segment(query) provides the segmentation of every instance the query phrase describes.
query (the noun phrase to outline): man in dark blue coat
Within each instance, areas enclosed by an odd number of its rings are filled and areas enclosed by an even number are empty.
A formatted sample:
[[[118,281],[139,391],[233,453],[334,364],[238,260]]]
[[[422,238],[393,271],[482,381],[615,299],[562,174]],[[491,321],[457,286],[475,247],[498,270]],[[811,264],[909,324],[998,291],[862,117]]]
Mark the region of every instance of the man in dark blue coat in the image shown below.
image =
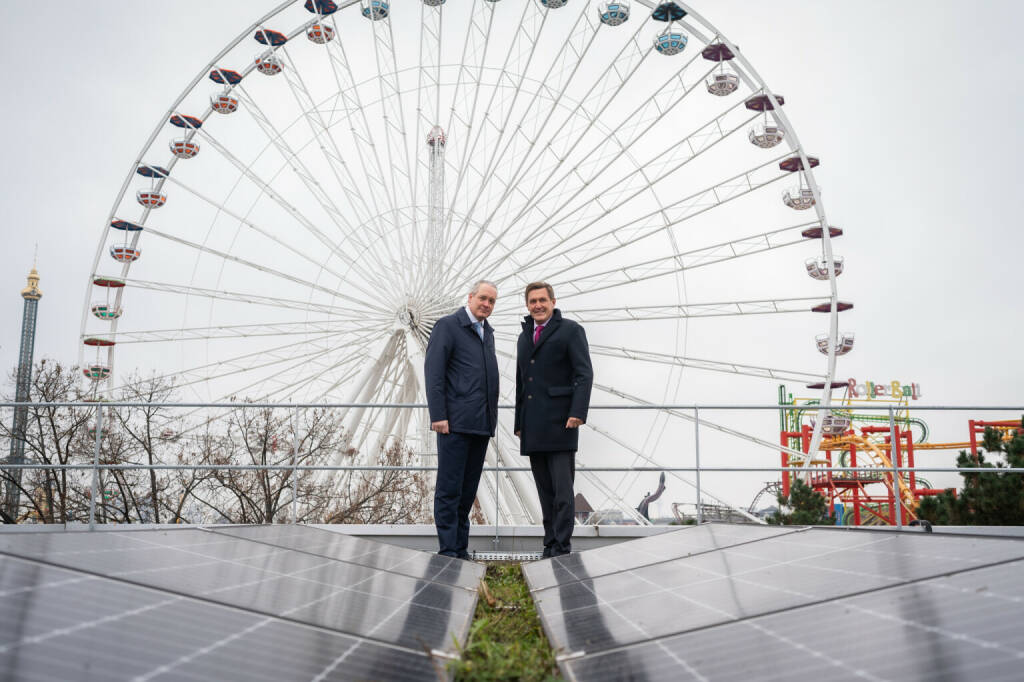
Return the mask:
[[[498,373],[493,329],[486,320],[493,310],[498,293],[492,282],[480,281],[471,289],[466,306],[435,322],[426,350],[424,374],[431,430],[437,433],[438,468],[434,500],[434,519],[438,535],[439,554],[468,559],[469,515],[474,502],[489,441],[497,427]]]
[[[517,345],[517,362],[515,431],[520,440],[521,454],[529,457],[543,515],[545,558],[570,553],[574,520],[573,507],[573,488],[579,428],[587,419],[593,376],[586,334],[578,323],[563,318],[555,303],[553,288],[543,281],[527,285],[525,295],[528,312]]]

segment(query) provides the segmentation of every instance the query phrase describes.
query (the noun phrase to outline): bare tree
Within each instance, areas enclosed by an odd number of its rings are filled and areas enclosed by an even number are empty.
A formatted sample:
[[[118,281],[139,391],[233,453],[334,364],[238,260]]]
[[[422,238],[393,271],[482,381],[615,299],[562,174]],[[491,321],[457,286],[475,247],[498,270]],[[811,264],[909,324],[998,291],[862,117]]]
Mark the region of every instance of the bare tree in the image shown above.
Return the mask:
[[[398,441],[371,457],[349,450],[338,411],[310,407],[299,411],[241,406],[222,415],[194,414],[189,419],[176,417],[170,404],[175,398],[173,385],[161,379],[132,376],[115,395],[116,402],[138,403],[130,407],[90,406],[59,407],[42,403],[83,401],[78,370],[44,358],[37,364],[32,385],[29,417],[25,435],[26,462],[52,465],[91,465],[99,436],[98,496],[95,501],[96,518],[100,523],[203,522],[270,523],[289,520],[294,508],[296,521],[308,523],[411,523],[429,520],[427,483],[423,473],[395,470],[362,470],[330,471],[316,468],[337,463],[400,467],[416,461],[411,450]],[[90,503],[93,471],[86,469],[25,470],[21,483],[21,509],[16,520],[61,523],[86,520]],[[0,436],[10,445],[11,424],[0,424]],[[177,463],[182,469],[162,471],[151,467]],[[103,409],[102,427],[97,434],[96,414]],[[237,469],[241,464],[272,468]],[[4,470],[3,479],[13,480]]]
[[[83,448],[88,436],[88,425],[95,410],[87,408],[34,405],[29,407],[24,436],[26,464],[62,465],[83,463]],[[29,469],[24,471],[19,484],[21,505],[16,521],[37,520],[46,523],[62,523],[84,519],[88,503],[86,492],[90,478],[88,472],[59,469]],[[84,398],[78,389],[78,370],[44,358],[39,361],[33,371],[29,400],[35,403],[80,401]],[[14,436],[10,423],[0,423],[0,433],[8,445]],[[5,470],[2,475],[5,485],[16,482],[15,478]],[[5,392],[5,400],[13,400],[13,389]],[[13,373],[9,380],[9,387],[14,388]]]

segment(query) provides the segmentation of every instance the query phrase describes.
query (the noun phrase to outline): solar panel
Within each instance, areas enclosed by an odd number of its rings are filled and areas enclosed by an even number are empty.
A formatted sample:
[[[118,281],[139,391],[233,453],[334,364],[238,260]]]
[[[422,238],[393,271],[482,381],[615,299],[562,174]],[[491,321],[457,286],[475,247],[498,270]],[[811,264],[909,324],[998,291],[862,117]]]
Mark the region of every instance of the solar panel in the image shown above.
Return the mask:
[[[436,677],[439,663],[421,650],[401,648],[139,586],[7,556],[0,556],[0,593],[4,606],[4,617],[0,619],[0,668],[4,679],[129,679],[146,680],[158,677],[205,679],[242,679],[253,681],[360,679],[422,680]]]
[[[534,597],[543,623],[556,649],[568,656],[593,654],[780,611],[785,611],[934,577],[1024,557],[1024,542],[1010,539],[905,533],[815,529],[775,535],[714,550],[592,577],[585,574],[583,561],[571,568],[553,561],[545,576],[557,581],[556,586],[535,590]],[[617,545],[624,565],[634,565],[637,560],[629,542]],[[677,545],[684,532],[659,536]]]
[[[1024,562],[1017,561],[930,579],[712,627],[597,654],[562,660],[562,666],[567,678],[579,680],[662,679],[685,680],[810,680],[873,679],[1020,680],[1024,656],[1024,632],[1021,608],[1024,592],[1020,578]]]
[[[566,582],[575,573],[590,578],[745,543],[796,532],[802,528],[749,525],[708,524],[699,526],[686,526],[677,530],[628,542],[628,552],[624,553],[622,543],[559,557],[552,560],[525,565],[523,569],[527,582],[534,591]]]
[[[83,533],[11,533],[0,535],[0,552],[240,608],[279,618],[415,649],[430,648],[450,650],[466,636],[475,605],[476,591],[433,582],[434,570],[441,572],[447,565],[424,564],[426,572],[418,578],[243,539],[191,529]],[[395,548],[413,556],[417,552]]]
[[[483,576],[484,568],[478,564],[440,555],[411,550],[330,531],[299,525],[263,525],[259,526],[215,526],[204,529],[219,534],[224,534],[339,560],[419,578],[429,574],[432,581],[475,589]]]

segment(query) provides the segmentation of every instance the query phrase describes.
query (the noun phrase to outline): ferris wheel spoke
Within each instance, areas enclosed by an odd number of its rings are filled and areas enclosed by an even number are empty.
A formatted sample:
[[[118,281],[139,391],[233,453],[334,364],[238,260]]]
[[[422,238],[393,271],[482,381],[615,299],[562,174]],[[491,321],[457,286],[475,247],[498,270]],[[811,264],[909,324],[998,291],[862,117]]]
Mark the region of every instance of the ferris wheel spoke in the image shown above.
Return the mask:
[[[770,449],[776,452],[785,452],[802,462],[806,457],[806,453],[783,446],[776,442],[767,441],[761,438],[708,420],[702,417],[700,421],[700,427],[717,431]],[[593,387],[611,395],[627,400],[638,405],[654,405],[650,402],[634,395],[594,382]],[[693,415],[680,410],[665,408],[660,408],[661,412],[692,423],[696,421]]]
[[[563,315],[582,324],[610,322],[616,323],[687,319],[709,317],[804,313],[808,312],[811,302],[820,303],[822,297],[794,297],[790,298],[729,301],[706,303],[677,304],[642,306],[619,305],[600,308],[571,309],[563,311]],[[521,313],[517,311],[505,311],[492,314],[492,319],[506,321],[521,318]],[[573,295],[559,293],[559,301]],[[554,284],[554,288],[561,290],[562,284]]]
[[[697,369],[775,380],[785,380],[803,382],[819,382],[824,379],[822,375],[790,370],[785,370],[745,364],[687,357],[632,348],[608,346],[590,343],[589,348],[591,354],[615,358],[684,368]],[[496,332],[495,336],[513,342],[518,335],[507,332]]]
[[[475,113],[478,109],[488,48],[492,43],[491,32],[494,21],[494,4],[488,0],[474,0],[454,86],[447,129],[453,140],[466,137],[458,147],[461,152],[458,162],[454,164],[455,190],[451,196],[450,211],[455,211],[455,200],[461,196],[462,177],[470,157],[470,138],[475,126]],[[451,217],[446,217],[447,222],[451,221]]]
[[[489,158],[487,167],[482,172],[467,215],[472,217],[480,204],[488,216],[483,222],[485,227],[489,225],[499,208],[507,203],[514,188],[518,168],[508,173],[506,159],[521,158],[519,169],[535,147],[541,135],[548,130],[550,121],[558,107],[567,88],[577,74],[602,24],[596,20],[591,7],[581,3],[581,10],[569,35],[557,52],[519,115],[519,120],[513,124],[511,117],[523,88],[523,81],[533,59],[533,50],[522,72],[525,76],[518,83],[511,103],[507,108],[507,119],[500,124],[501,135],[497,139],[499,150]],[[472,235],[472,239],[467,244],[467,223],[463,223],[454,240],[458,252],[475,250],[480,238],[480,231]],[[549,91],[556,93],[553,101],[549,103],[541,96]],[[546,114],[539,109],[542,104],[549,104]],[[491,198],[498,194],[496,201]]]
[[[334,255],[338,257],[349,267],[359,272],[361,276],[372,280],[374,273],[366,271],[363,262],[349,257],[346,251],[338,248],[333,240],[322,232],[311,219],[306,216],[293,204],[287,201],[270,181],[265,180],[234,154],[214,136],[204,129],[198,131],[203,140],[208,143],[251,182],[263,192],[263,196],[267,197],[296,219],[299,224],[312,235]],[[200,195],[202,200],[215,205],[218,209],[235,218],[281,246],[314,263],[318,268],[323,267],[340,279],[345,279],[304,253],[298,252],[293,245],[278,238],[266,230],[256,227],[249,221],[211,199]],[[318,182],[314,179],[316,191],[310,193],[330,217],[342,234],[360,244],[359,231],[339,223],[334,217],[340,212],[327,195],[321,189]],[[286,158],[288,165],[302,180],[311,175],[297,156]],[[249,109],[257,109],[256,104],[249,102]],[[289,152],[279,149],[280,154],[292,153],[289,148]],[[198,196],[191,188],[185,188],[191,193]]]
[[[125,281],[127,287],[222,300],[313,312],[330,314],[367,315],[367,310],[355,309],[292,299],[278,298],[242,292],[234,292],[169,283],[129,279]],[[367,308],[385,316],[390,316],[389,312],[367,303]]]
[[[390,214],[381,211],[377,202],[378,193],[372,191],[372,182],[368,192],[361,191],[359,185],[338,145],[318,105],[295,63],[289,56],[292,67],[283,71],[290,89],[309,127],[314,139],[336,182],[353,208],[359,212],[358,222],[362,224],[377,223],[377,230],[391,264],[404,262],[400,240],[398,257],[391,253],[387,236],[399,226],[398,215],[394,207],[393,194],[385,192],[385,196],[392,200]],[[369,244],[356,237],[355,242],[363,249],[372,251],[377,247],[373,239]],[[364,176],[370,177],[364,165]],[[358,226],[352,233],[359,235]],[[283,47],[284,54],[288,55],[287,47]],[[366,201],[367,194],[370,198],[370,205]]]
[[[268,375],[259,377],[221,397],[223,401],[233,395],[277,381],[278,385],[287,387],[321,376],[321,372],[309,369],[315,362],[332,354],[336,348],[335,344],[296,355],[295,350],[307,350],[312,344],[328,342],[339,335],[329,334],[319,338],[293,344],[286,344],[266,352],[246,354],[235,358],[216,361],[208,367],[223,368],[222,374],[210,376],[205,380],[217,380],[267,369],[272,367],[276,370]],[[346,344],[347,352],[343,359],[333,364],[332,369],[339,370],[350,365],[356,367],[369,357],[368,348],[379,341],[379,334],[358,334],[356,340]],[[265,391],[255,396],[254,400],[266,400],[278,394],[279,389]],[[262,361],[255,365],[248,364],[248,361],[257,356]],[[288,375],[291,384],[277,378]]]
[[[516,243],[507,250],[511,253],[518,252],[525,244],[536,239],[544,240],[536,249],[543,249],[564,234],[584,232],[591,226],[615,212],[627,209],[633,201],[648,195],[660,183],[668,181],[678,171],[738,131],[743,129],[759,115],[746,116],[740,103],[731,107],[627,173],[603,183],[598,191],[587,194],[582,191],[601,177],[618,156],[594,172],[584,177],[576,173],[563,179],[567,184],[574,185],[577,191],[568,190],[571,200],[550,209],[525,236],[515,236]],[[523,228],[533,225],[530,220],[517,220]],[[489,255],[486,250],[481,257]]]
[[[773,160],[691,194],[658,210],[624,224],[617,225],[570,245],[545,251],[539,248],[531,254],[521,257],[536,266],[568,269],[580,262],[592,260],[609,255],[624,245],[635,243],[678,226],[691,219],[772,184],[788,176],[785,172],[772,173],[772,166],[785,157],[781,156]],[[568,235],[562,236],[560,243],[565,244],[583,231],[578,229]],[[498,283],[512,276],[505,275],[500,278]]]
[[[495,84],[490,90],[489,98],[479,117],[472,120],[476,129],[463,157],[456,177],[452,197],[465,197],[469,203],[465,214],[470,218],[483,189],[483,182],[489,172],[491,157],[484,169],[479,169],[473,161],[482,155],[490,157],[489,151],[498,147],[522,89],[529,66],[535,54],[540,33],[546,23],[547,12],[536,3],[528,2],[523,4],[523,10],[510,46],[506,54]],[[451,234],[452,210],[445,224],[444,235]],[[462,240],[456,237],[450,241],[455,244],[461,244]],[[510,96],[506,92],[509,88],[512,92]]]
[[[148,227],[147,231],[154,235],[182,245],[199,252],[217,257],[226,262],[234,263],[273,277],[306,287],[310,289],[360,305],[364,304],[367,299],[375,297],[375,292],[368,291],[357,281],[352,281],[352,278],[346,279],[336,274],[345,288],[352,288],[365,293],[365,297],[355,297],[342,293],[336,289],[332,289],[264,265],[194,242]],[[332,272],[325,268],[326,272]]]
[[[378,220],[387,220],[391,225],[391,231],[380,231],[380,238],[391,262],[396,262],[391,247],[392,234],[405,222],[415,222],[415,206],[405,221],[397,207],[396,196],[389,188],[375,137],[367,115],[367,111],[361,99],[357,82],[343,40],[328,41],[326,52],[337,87],[336,99],[340,100],[345,120],[350,131],[353,144],[367,188],[367,193],[375,209],[374,214]],[[379,210],[378,197],[387,197],[390,208],[390,220]],[[404,258],[417,251],[405,249],[405,240],[397,239],[400,257]],[[398,274],[408,284],[407,268],[401,268]],[[335,33],[339,35],[335,15],[331,15],[331,21],[335,28]]]
[[[382,259],[372,246],[383,238],[384,231],[374,220],[353,227],[345,213],[339,209],[315,173],[308,168],[300,152],[291,147],[284,135],[240,84],[236,89],[247,111],[268,140],[273,145],[295,175],[300,180],[310,196],[318,203],[344,238],[351,240],[376,258],[382,271],[395,259]],[[352,261],[344,251],[309,219],[297,215],[300,224],[333,254],[372,282],[376,276],[373,272],[365,272],[361,263]],[[374,233],[379,239],[371,239],[369,247],[361,238],[359,229],[366,226],[374,228]],[[277,192],[269,191],[268,196],[276,201]],[[357,194],[353,206],[358,207],[360,198]],[[283,208],[292,212],[287,206]]]
[[[233,325],[217,325],[202,327],[121,331],[114,335],[97,334],[97,338],[108,338],[120,345],[135,343],[155,343],[166,342],[177,343],[185,341],[233,338],[246,338],[267,336],[280,337],[303,335],[336,334],[351,333],[353,324],[359,324],[361,330],[382,332],[391,327],[390,323],[381,323],[377,325],[366,325],[366,315],[353,315],[347,318],[334,317],[321,320],[307,320],[292,322],[266,322],[255,324]]]
[[[274,236],[272,232],[256,224],[244,216],[228,208],[221,203],[201,193],[194,188],[176,179],[171,179],[172,183],[224,214],[232,218],[242,225],[273,241],[306,260],[316,263],[318,268],[323,265],[310,256],[295,249],[295,247]],[[342,249],[311,223],[306,224],[299,222],[326,248],[328,252],[338,257],[348,266],[361,273],[365,274],[369,280],[373,282],[373,275],[364,271],[364,264],[352,258]],[[181,240],[170,236],[166,233],[159,233],[164,238]],[[342,281],[347,279],[332,272]]]
[[[801,232],[817,222],[811,222],[750,236],[639,263],[615,268],[592,274],[578,275],[570,274],[595,259],[582,260],[551,275],[551,279],[556,281],[560,291],[570,290],[562,296],[584,294],[632,284],[654,278],[727,262],[806,242]]]
[[[521,221],[527,224],[541,223],[519,246],[549,231],[544,228],[555,222],[554,218],[564,203],[561,192],[555,193],[549,191],[549,187],[558,187],[569,196],[573,196],[587,187],[598,177],[622,158],[646,134],[658,135],[657,124],[695,90],[716,67],[712,66],[706,71],[690,78],[686,78],[687,71],[697,56],[695,56],[648,100],[610,127],[616,134],[605,136],[588,150],[580,159],[570,156],[561,157],[550,170],[535,182],[525,203],[512,218],[503,221],[510,229]],[[572,147],[583,146],[583,140],[596,123],[596,119],[584,129]],[[555,175],[571,157],[572,166],[555,179]],[[647,177],[647,169],[642,169],[645,190],[653,184]],[[486,252],[492,252],[494,245],[488,245]]]
[[[391,190],[388,196],[398,205],[410,204],[412,196],[410,166],[408,152],[408,141],[406,131],[394,38],[392,30],[392,23],[390,17],[384,20],[369,22],[377,68],[377,82],[383,114],[383,136],[387,152],[388,166],[391,177]]]
[[[588,122],[586,129],[590,129],[597,112],[602,111],[621,90],[625,83],[641,65],[652,50],[651,46],[643,47],[638,39],[639,34],[646,28],[646,19],[640,23],[632,36],[615,56],[608,68],[604,69],[601,76],[590,88],[568,115],[562,124],[569,132],[560,139],[567,139],[573,135],[579,118],[586,118]],[[463,167],[460,171],[456,185],[456,196],[459,189],[464,171],[473,155],[467,152],[463,158]],[[537,155],[528,166],[526,170],[522,170],[522,163],[517,173],[518,178],[530,171],[543,159],[543,155]],[[564,146],[552,153],[555,159],[564,159],[572,147]],[[542,149],[551,149],[550,142]]]
[[[175,387],[183,387],[214,379],[224,378],[246,371],[250,366],[254,369],[261,369],[293,358],[295,350],[308,348],[309,340],[293,341],[270,348],[218,360],[197,366],[184,368],[175,372],[153,377],[156,380],[175,380]],[[300,356],[307,359],[321,352],[320,348]],[[256,367],[245,362],[254,360],[263,361]],[[315,340],[324,340],[330,337],[329,333]],[[123,386],[114,386],[113,392],[119,391]],[[215,370],[221,371],[221,374],[210,374]]]

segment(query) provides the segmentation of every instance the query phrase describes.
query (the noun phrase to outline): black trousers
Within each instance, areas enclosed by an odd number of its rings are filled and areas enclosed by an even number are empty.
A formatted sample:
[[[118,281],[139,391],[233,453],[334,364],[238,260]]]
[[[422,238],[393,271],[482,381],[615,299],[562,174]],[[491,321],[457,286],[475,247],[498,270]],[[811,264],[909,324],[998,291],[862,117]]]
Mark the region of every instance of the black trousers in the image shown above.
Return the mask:
[[[450,433],[437,435],[438,457],[438,467],[434,499],[434,517],[439,543],[439,553],[448,556],[468,558],[469,516],[475,499],[489,440],[488,435]]]
[[[528,453],[534,480],[537,488],[543,519],[545,556],[556,556],[570,552],[574,520],[574,494],[573,489],[575,469],[575,451]]]

